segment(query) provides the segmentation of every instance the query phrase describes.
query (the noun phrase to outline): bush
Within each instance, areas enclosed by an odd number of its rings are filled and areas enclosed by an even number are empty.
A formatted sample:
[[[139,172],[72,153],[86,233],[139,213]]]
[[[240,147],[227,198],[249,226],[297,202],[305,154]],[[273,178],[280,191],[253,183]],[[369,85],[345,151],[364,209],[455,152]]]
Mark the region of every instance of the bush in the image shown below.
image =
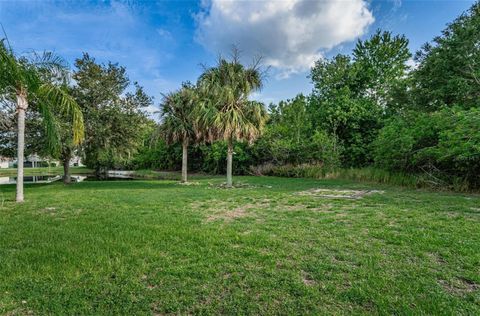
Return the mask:
[[[279,166],[271,164],[266,164],[249,168],[253,175],[264,176],[292,177],[301,178],[330,179],[336,179],[363,182],[369,182],[403,186],[407,187],[416,188],[443,189],[450,189],[444,184],[439,186],[438,183],[430,181],[425,175],[416,175],[397,172],[392,172],[387,170],[369,167],[363,168],[339,168],[334,170],[327,168],[320,164],[314,165],[305,164],[299,165],[288,164]],[[466,190],[462,186],[453,187],[451,188],[461,191]]]
[[[259,165],[261,166],[250,167],[251,173],[256,175],[277,176],[281,177],[310,178],[324,178],[329,169],[322,164],[307,164],[295,165],[291,164],[283,165],[276,165],[269,163],[270,164]]]
[[[423,149],[435,146],[438,142],[438,134],[440,130],[440,123],[438,116],[430,113],[415,113],[404,117],[398,117],[391,120],[386,125],[380,132],[376,140],[373,145],[373,150],[375,165],[378,167],[389,170],[397,170],[405,172],[418,172],[431,163],[428,157],[420,154]]]
[[[144,147],[134,158],[129,168],[136,169],[177,170],[181,170],[182,150],[180,144],[167,145],[165,142],[160,140],[155,145],[148,147]],[[227,146],[222,140],[211,144],[191,145],[188,150],[188,164],[189,172],[204,172],[212,174],[222,174],[226,172]],[[248,173],[248,168],[254,161],[252,148],[244,143],[236,143],[234,146],[234,158],[233,165],[235,174],[244,174]]]
[[[177,144],[176,145],[168,146],[164,141],[160,140],[152,146],[146,146],[142,148],[132,161],[130,165],[130,169],[146,169],[169,170],[176,170],[181,168],[182,151],[181,146]]]
[[[227,143],[224,141],[218,141],[211,144],[199,146],[201,157],[201,165],[200,169],[204,172],[214,174],[223,174],[226,172],[227,150]],[[249,166],[253,163],[252,148],[245,143],[234,143],[233,166],[233,170],[234,174],[247,174]]]
[[[391,121],[383,128],[374,144],[374,154],[376,166],[392,171],[415,173],[432,185],[466,191],[480,188],[480,109],[474,108],[466,110],[457,107],[430,113],[418,113],[397,118]]]

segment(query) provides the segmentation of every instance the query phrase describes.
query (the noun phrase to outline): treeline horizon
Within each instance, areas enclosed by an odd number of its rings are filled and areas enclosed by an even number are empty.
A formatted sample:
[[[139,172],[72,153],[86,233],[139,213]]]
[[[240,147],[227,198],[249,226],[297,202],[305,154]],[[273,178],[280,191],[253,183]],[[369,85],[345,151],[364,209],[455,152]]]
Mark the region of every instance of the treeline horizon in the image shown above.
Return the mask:
[[[407,37],[378,29],[369,39],[357,41],[351,55],[339,54],[329,59],[319,59],[308,74],[314,87],[309,95],[300,94],[293,98],[263,107],[269,115],[260,114],[258,123],[245,133],[226,135],[226,125],[217,125],[215,129],[203,127],[203,133],[189,133],[188,171],[217,174],[226,173],[228,155],[233,154],[233,173],[266,175],[323,177],[340,169],[362,168],[383,170],[390,173],[412,175],[425,186],[466,191],[480,189],[480,44],[480,5],[477,1],[469,10],[447,25],[442,33],[413,54],[409,51]],[[146,169],[179,170],[182,166],[184,136],[176,136],[165,130],[165,118],[173,114],[162,111],[163,119],[159,122],[152,120],[144,110],[154,102],[137,83],[131,83],[124,67],[114,63],[99,64],[86,53],[77,60],[72,74],[75,84],[66,87],[82,109],[85,126],[85,141],[79,146],[72,144],[70,132],[61,133],[58,137],[62,146],[54,153],[43,141],[42,118],[33,111],[27,113],[27,151],[65,161],[77,154],[83,157],[85,165],[98,171],[109,169]],[[5,107],[1,130],[0,155],[15,157],[14,120],[4,120],[12,114],[11,108]],[[172,101],[173,94],[186,97],[185,85],[199,89],[202,99],[226,100],[218,88],[215,96],[209,96],[201,88],[205,81],[202,75],[196,83],[187,83],[162,101],[163,109],[170,102],[185,104],[185,100]],[[215,69],[221,69],[222,62],[248,72],[250,65],[242,66],[239,60],[221,59]],[[246,96],[263,85],[261,81],[251,90],[248,84],[241,87]],[[65,132],[71,130],[65,120],[57,119]],[[223,87],[231,83],[232,77],[227,80],[220,75]],[[191,128],[195,129],[201,120],[191,119]],[[210,84],[209,91],[215,90],[216,85]],[[413,67],[409,64],[412,58],[416,61]],[[133,92],[126,93],[130,86]]]

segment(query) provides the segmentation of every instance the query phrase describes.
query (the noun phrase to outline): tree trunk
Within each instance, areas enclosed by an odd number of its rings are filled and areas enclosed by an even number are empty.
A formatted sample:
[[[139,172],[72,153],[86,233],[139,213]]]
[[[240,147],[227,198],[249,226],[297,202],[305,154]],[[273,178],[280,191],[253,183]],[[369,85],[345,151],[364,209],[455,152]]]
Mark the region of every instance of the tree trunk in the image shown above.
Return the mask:
[[[70,166],[70,159],[65,159],[61,162],[63,162],[63,167],[64,171],[63,180],[64,184],[69,184],[71,183]]]
[[[71,149],[69,147],[62,149],[62,150],[60,158],[62,162],[64,171],[63,180],[64,184],[70,184],[71,182],[70,166],[70,162],[72,157],[72,153]]]
[[[185,183],[187,182],[187,174],[188,156],[188,141],[184,141],[182,145],[182,151],[183,149],[182,156],[182,182]]]
[[[228,142],[227,161],[227,187],[230,188],[231,188],[233,183],[232,176],[232,172],[233,152],[233,144],[232,140],[229,140]]]
[[[27,110],[28,106],[26,95],[24,92],[18,92],[17,95],[17,113],[18,125],[17,156],[17,168],[16,191],[16,202],[24,202],[24,189],[23,185],[24,169],[24,158],[25,124],[25,111]]]

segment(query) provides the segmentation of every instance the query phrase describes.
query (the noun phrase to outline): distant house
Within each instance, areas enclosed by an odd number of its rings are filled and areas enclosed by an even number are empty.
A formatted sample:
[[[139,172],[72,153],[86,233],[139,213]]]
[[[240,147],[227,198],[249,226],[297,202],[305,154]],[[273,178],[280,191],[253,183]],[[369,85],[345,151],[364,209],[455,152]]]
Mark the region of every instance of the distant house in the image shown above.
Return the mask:
[[[36,154],[32,154],[28,156],[27,156],[24,162],[24,166],[27,167],[33,167],[31,168],[39,167],[43,166],[43,161],[41,157]]]
[[[24,167],[27,168],[45,167],[52,166],[57,166],[59,165],[58,161],[54,160],[48,160],[41,157],[36,154],[32,154],[24,158]],[[0,168],[15,168],[17,164],[17,159],[9,158],[0,156]]]
[[[1,156],[0,157],[0,168],[9,168],[13,167],[13,159]]]
[[[42,157],[36,154],[32,154],[24,158],[24,167],[27,168],[45,167],[52,166],[59,166],[60,162],[57,160],[49,160]],[[12,168],[16,167],[17,161],[16,159],[9,158],[0,156],[0,168]],[[80,166],[80,167],[84,166],[80,156],[73,156],[69,164],[71,167],[76,166],[74,167]]]
[[[81,157],[79,156],[74,156],[70,161],[70,166],[73,167],[71,166],[78,167],[82,167],[85,165],[82,162]]]

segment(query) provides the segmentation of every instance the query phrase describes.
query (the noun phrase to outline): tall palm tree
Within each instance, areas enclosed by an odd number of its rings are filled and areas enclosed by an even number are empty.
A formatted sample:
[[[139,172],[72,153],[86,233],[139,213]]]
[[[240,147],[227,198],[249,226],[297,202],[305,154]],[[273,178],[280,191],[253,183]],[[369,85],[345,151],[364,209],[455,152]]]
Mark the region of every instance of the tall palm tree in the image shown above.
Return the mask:
[[[259,61],[248,67],[241,64],[239,60],[238,52],[234,50],[232,59],[228,60],[221,57],[215,67],[207,68],[199,79],[199,86],[202,93],[201,112],[198,119],[207,137],[211,140],[223,140],[227,142],[228,149],[227,154],[227,187],[232,187],[233,141],[247,141],[251,143],[260,136],[267,119],[267,114],[263,104],[248,99],[252,93],[262,88],[263,74],[259,66]]]
[[[182,182],[187,183],[187,178],[188,146],[193,141],[200,135],[195,127],[195,122],[194,117],[195,113],[195,108],[197,104],[197,96],[195,87],[189,83],[184,83],[180,90],[165,95],[163,99],[161,115],[163,121],[160,127],[160,132],[167,143],[182,142]]]
[[[23,188],[25,133],[25,114],[30,104],[33,104],[42,116],[45,127],[48,145],[53,149],[58,147],[58,132],[55,113],[61,112],[67,114],[72,121],[73,139],[76,144],[80,143],[83,138],[83,117],[80,109],[72,97],[65,91],[55,84],[65,73],[66,67],[60,58],[50,53],[44,53],[40,55],[34,53],[30,58],[22,56],[16,56],[6,40],[0,40],[0,94],[11,101],[16,107],[18,130],[17,153],[17,169],[16,202],[24,202]]]

